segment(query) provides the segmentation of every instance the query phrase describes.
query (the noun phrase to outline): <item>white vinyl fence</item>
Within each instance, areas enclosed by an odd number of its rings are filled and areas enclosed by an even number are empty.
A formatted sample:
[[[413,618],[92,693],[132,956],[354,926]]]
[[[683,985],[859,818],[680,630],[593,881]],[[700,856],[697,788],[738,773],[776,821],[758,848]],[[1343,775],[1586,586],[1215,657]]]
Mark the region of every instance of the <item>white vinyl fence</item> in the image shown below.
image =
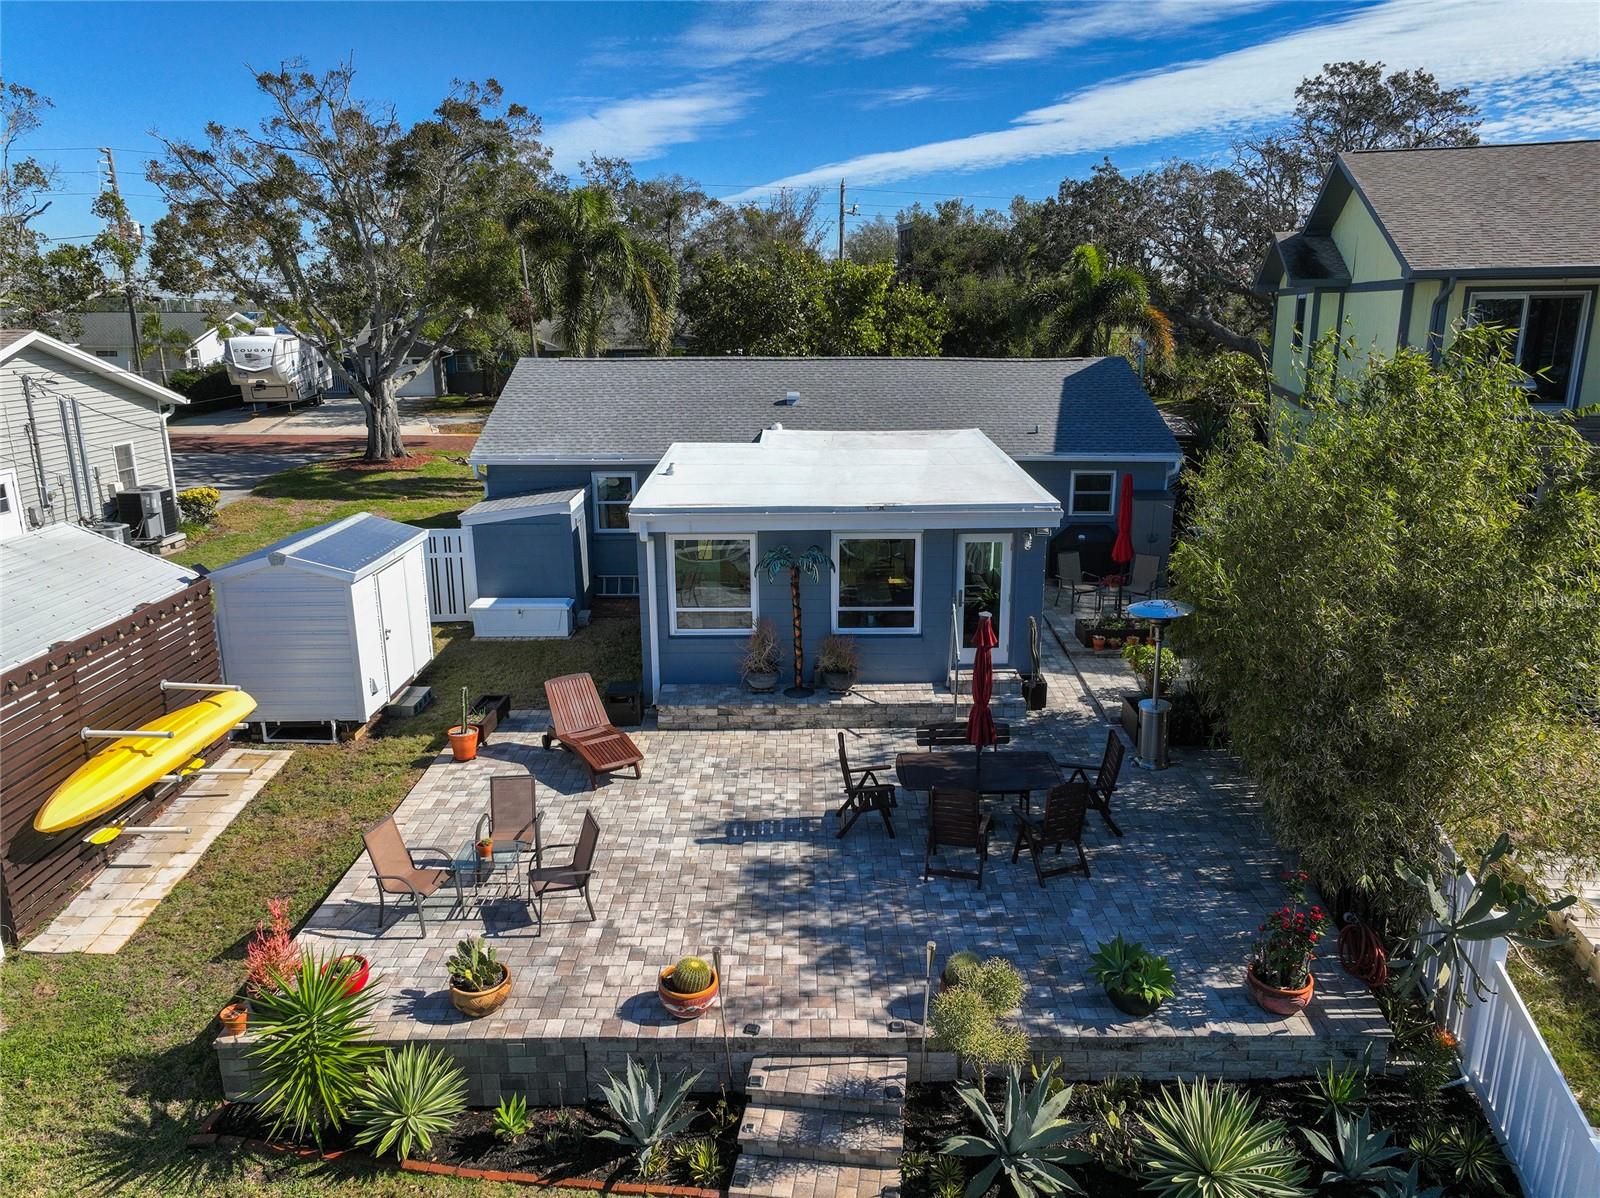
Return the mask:
[[[430,617],[432,623],[470,620],[470,605],[478,596],[470,528],[429,530],[426,543],[426,562]]]
[[[1470,959],[1493,992],[1488,998],[1450,1009],[1446,1023],[1460,1039],[1463,1070],[1515,1167],[1527,1198],[1575,1198],[1600,1194],[1600,1138],[1588,1122],[1505,968],[1508,946],[1504,938],[1471,944]],[[1472,883],[1469,877],[1458,883],[1458,900],[1463,900]]]

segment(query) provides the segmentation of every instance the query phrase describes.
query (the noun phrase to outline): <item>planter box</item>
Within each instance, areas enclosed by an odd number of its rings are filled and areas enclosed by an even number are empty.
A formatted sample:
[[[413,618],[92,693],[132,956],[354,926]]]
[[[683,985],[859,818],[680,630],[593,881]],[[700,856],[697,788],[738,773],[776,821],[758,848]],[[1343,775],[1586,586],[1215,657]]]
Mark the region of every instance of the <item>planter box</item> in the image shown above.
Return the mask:
[[[479,744],[484,745],[489,743],[490,734],[496,730],[500,724],[509,719],[511,708],[510,696],[501,694],[480,695],[470,706],[470,711],[482,711],[483,719],[475,725],[479,730]]]

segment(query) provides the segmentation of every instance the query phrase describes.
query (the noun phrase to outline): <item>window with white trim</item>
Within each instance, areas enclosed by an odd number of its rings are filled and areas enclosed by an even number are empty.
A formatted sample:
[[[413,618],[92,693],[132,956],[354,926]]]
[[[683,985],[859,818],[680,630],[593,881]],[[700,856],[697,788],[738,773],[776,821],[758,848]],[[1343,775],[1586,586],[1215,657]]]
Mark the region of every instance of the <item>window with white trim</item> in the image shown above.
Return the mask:
[[[1580,359],[1582,338],[1587,322],[1588,294],[1584,292],[1539,291],[1517,292],[1473,292],[1469,298],[1470,322],[1499,326],[1513,332],[1512,358],[1528,377],[1528,383],[1534,402],[1568,404],[1574,388]]]
[[[102,359],[114,360],[120,358],[120,351],[116,349],[97,349],[93,351],[95,356]]]
[[[1113,509],[1114,473],[1097,471],[1075,471],[1071,474],[1069,496],[1069,515],[1110,515]]]
[[[594,531],[601,533],[626,533],[628,529],[628,508],[635,494],[638,478],[633,472],[613,473],[594,472],[592,476],[592,487],[594,500]]]
[[[134,489],[138,484],[136,460],[133,442],[117,444],[113,446],[118,489],[122,491]]]
[[[755,537],[738,535],[734,536],[673,536],[668,538],[669,588],[672,633],[692,635],[746,634],[754,628],[756,616],[755,559]]]
[[[1293,322],[1291,328],[1291,352],[1298,357],[1306,345],[1306,326],[1308,297],[1304,292],[1295,295]]]
[[[886,534],[850,535],[834,534],[833,548],[836,568],[833,572],[833,630],[846,633],[917,633],[920,629],[917,576],[921,542],[920,534]]]

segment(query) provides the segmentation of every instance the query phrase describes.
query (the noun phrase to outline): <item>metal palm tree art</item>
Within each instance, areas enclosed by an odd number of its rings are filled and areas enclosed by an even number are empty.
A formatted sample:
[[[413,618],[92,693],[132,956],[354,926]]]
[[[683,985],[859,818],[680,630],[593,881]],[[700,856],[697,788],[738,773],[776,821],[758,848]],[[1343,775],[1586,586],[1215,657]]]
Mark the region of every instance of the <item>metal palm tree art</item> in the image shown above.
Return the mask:
[[[760,559],[757,566],[758,571],[765,571],[770,581],[774,581],[783,570],[789,572],[792,613],[794,683],[783,692],[790,697],[803,697],[814,693],[812,688],[804,684],[802,619],[799,587],[802,572],[814,581],[820,581],[824,570],[834,569],[832,559],[818,546],[813,544],[797,555],[791,546],[785,544],[769,549]]]

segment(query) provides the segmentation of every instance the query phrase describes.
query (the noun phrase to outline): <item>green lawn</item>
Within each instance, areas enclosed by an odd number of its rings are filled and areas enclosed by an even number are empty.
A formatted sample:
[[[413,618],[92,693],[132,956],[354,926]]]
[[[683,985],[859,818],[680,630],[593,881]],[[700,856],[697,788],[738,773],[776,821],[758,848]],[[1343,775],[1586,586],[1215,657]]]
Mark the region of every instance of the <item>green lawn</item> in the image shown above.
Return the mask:
[[[1600,989],[1591,982],[1564,945],[1547,948],[1512,951],[1508,958],[1508,971],[1550,1049],[1591,1124],[1600,1127]]]
[[[213,527],[192,534],[186,548],[171,558],[181,564],[201,563],[214,568],[296,532],[365,511],[424,527],[454,527],[456,514],[482,498],[482,488],[459,452],[422,450],[428,461],[422,467],[389,471],[371,471],[338,464],[315,463],[288,470],[262,481],[249,496],[222,509]]]
[[[466,625],[436,627],[438,655],[421,679],[435,689],[436,704],[415,718],[385,720],[367,738],[347,744],[301,748],[215,843],[124,949],[113,956],[7,954],[0,978],[0,1194],[75,1195],[92,1186],[120,1186],[134,1194],[164,1195],[182,1191],[238,1195],[405,1195],[526,1193],[522,1189],[208,1151],[188,1153],[183,1141],[221,1099],[212,1049],[218,1008],[235,993],[243,975],[242,951],[270,896],[287,897],[297,924],[308,915],[361,853],[361,830],[394,809],[444,743],[444,731],[459,708],[460,689],[511,693],[516,708],[542,705],[542,680],[559,673],[587,669],[600,683],[641,674],[637,621],[617,617],[597,620],[568,641],[473,643]],[[420,471],[371,473],[313,465],[275,476],[224,513],[218,529],[197,539],[184,558],[218,564],[298,529],[364,509],[426,524],[473,502],[480,492],[465,466],[432,454]]]

